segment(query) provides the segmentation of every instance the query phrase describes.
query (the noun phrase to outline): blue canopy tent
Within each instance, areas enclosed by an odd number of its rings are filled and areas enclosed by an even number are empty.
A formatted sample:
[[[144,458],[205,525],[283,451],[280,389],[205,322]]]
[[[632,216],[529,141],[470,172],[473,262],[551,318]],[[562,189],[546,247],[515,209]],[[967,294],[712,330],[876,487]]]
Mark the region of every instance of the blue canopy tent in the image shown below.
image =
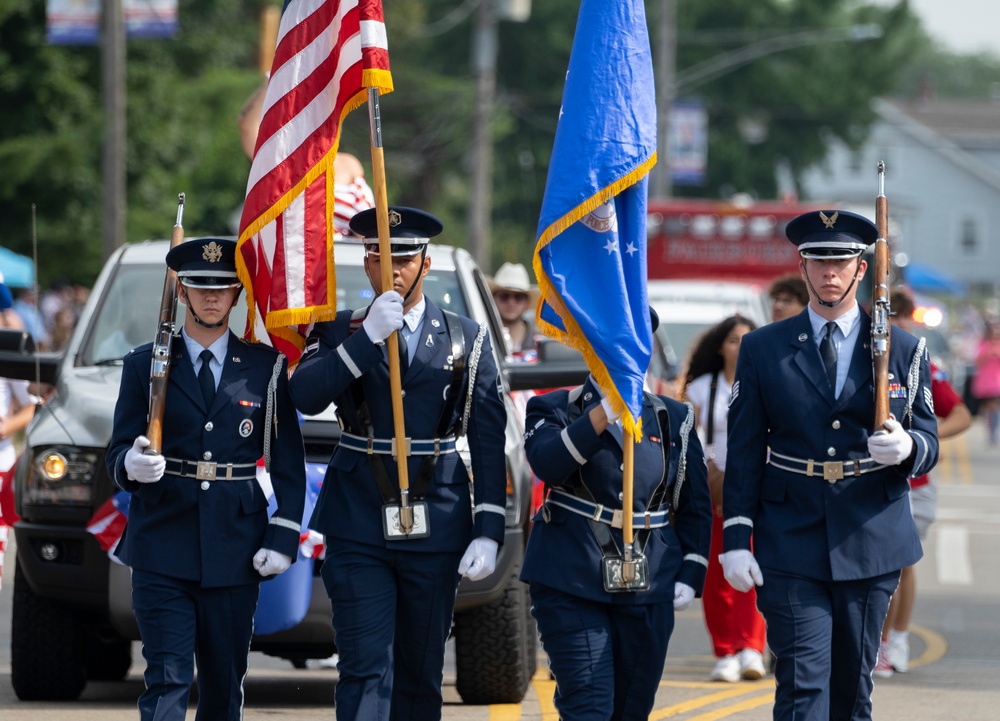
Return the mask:
[[[958,295],[964,294],[965,290],[964,283],[946,273],[929,266],[916,262],[909,262],[903,269],[903,279],[909,287],[918,292]]]
[[[35,268],[32,259],[14,252],[0,245],[0,272],[3,276],[3,281],[8,287],[21,288],[28,288],[34,285],[35,279]]]

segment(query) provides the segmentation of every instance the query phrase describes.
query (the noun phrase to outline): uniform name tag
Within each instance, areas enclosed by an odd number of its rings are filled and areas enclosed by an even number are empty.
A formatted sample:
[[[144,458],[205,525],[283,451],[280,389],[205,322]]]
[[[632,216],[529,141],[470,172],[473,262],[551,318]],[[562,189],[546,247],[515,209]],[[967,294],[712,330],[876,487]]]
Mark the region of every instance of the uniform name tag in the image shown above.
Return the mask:
[[[400,523],[400,504],[387,504],[383,506],[383,523],[384,539],[389,540],[404,540],[424,538],[429,537],[429,519],[426,502],[410,503],[413,517],[413,526],[409,533],[405,532]]]
[[[604,590],[609,593],[624,592],[635,592],[649,590],[649,579],[647,558],[642,554],[634,552],[632,559],[635,563],[635,578],[630,582],[623,580],[622,571],[623,558],[619,556],[604,556],[602,560]]]

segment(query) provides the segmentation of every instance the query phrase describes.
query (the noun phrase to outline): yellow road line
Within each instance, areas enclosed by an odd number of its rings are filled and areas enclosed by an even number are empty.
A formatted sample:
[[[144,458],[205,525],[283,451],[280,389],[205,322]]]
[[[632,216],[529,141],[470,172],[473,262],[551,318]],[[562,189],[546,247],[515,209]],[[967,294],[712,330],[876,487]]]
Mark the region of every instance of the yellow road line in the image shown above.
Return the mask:
[[[494,704],[489,706],[489,721],[521,721],[522,715],[521,704]]]
[[[723,701],[753,693],[760,690],[761,686],[757,684],[748,684],[740,683],[735,687],[726,689],[712,694],[705,695],[656,710],[649,717],[649,721],[657,721],[698,709]],[[773,700],[773,690],[767,695]],[[761,704],[756,702],[751,708]]]
[[[928,665],[939,660],[946,654],[948,647],[947,642],[943,636],[929,629],[915,625],[910,625],[910,631],[921,638],[924,642],[925,646],[924,652],[917,658],[910,661],[910,668],[918,667]]]
[[[774,698],[774,691],[769,693],[746,700],[741,703],[732,705],[691,718],[687,721],[714,721],[731,716],[742,711],[745,711],[769,704],[773,704]]]

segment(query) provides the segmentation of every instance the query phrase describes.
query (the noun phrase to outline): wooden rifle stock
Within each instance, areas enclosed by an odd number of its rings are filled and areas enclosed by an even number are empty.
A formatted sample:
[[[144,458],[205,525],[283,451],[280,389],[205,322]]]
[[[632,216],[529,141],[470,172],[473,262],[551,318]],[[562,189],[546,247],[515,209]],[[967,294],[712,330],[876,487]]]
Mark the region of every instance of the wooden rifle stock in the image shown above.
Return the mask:
[[[889,286],[890,260],[888,244],[888,218],[887,203],[884,191],[884,161],[878,161],[878,194],[876,200],[875,214],[878,237],[875,244],[874,255],[872,313],[872,325],[871,330],[875,412],[874,417],[874,431],[883,430],[883,425],[890,415],[889,405],[888,370],[890,342],[890,305]]]
[[[166,273],[161,300],[161,305],[153,347],[150,376],[150,396],[148,422],[146,437],[151,441],[144,453],[154,455],[162,453],[162,425],[164,414],[171,348],[176,315],[177,297],[177,273],[168,267]],[[183,242],[184,236],[182,224],[185,196],[182,192],[178,197],[178,205],[176,222],[173,228],[170,245],[171,249]]]

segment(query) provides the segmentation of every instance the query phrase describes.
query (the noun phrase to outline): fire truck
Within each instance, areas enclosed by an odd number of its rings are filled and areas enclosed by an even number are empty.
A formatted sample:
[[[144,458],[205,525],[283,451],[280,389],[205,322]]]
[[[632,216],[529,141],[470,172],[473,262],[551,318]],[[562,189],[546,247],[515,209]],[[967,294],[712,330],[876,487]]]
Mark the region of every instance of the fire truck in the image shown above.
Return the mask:
[[[648,279],[706,279],[748,281],[766,285],[777,276],[788,273],[797,273],[799,257],[796,248],[785,237],[785,228],[788,222],[799,215],[822,206],[812,203],[808,204],[776,201],[745,203],[698,199],[652,200],[648,201],[647,233]]]

